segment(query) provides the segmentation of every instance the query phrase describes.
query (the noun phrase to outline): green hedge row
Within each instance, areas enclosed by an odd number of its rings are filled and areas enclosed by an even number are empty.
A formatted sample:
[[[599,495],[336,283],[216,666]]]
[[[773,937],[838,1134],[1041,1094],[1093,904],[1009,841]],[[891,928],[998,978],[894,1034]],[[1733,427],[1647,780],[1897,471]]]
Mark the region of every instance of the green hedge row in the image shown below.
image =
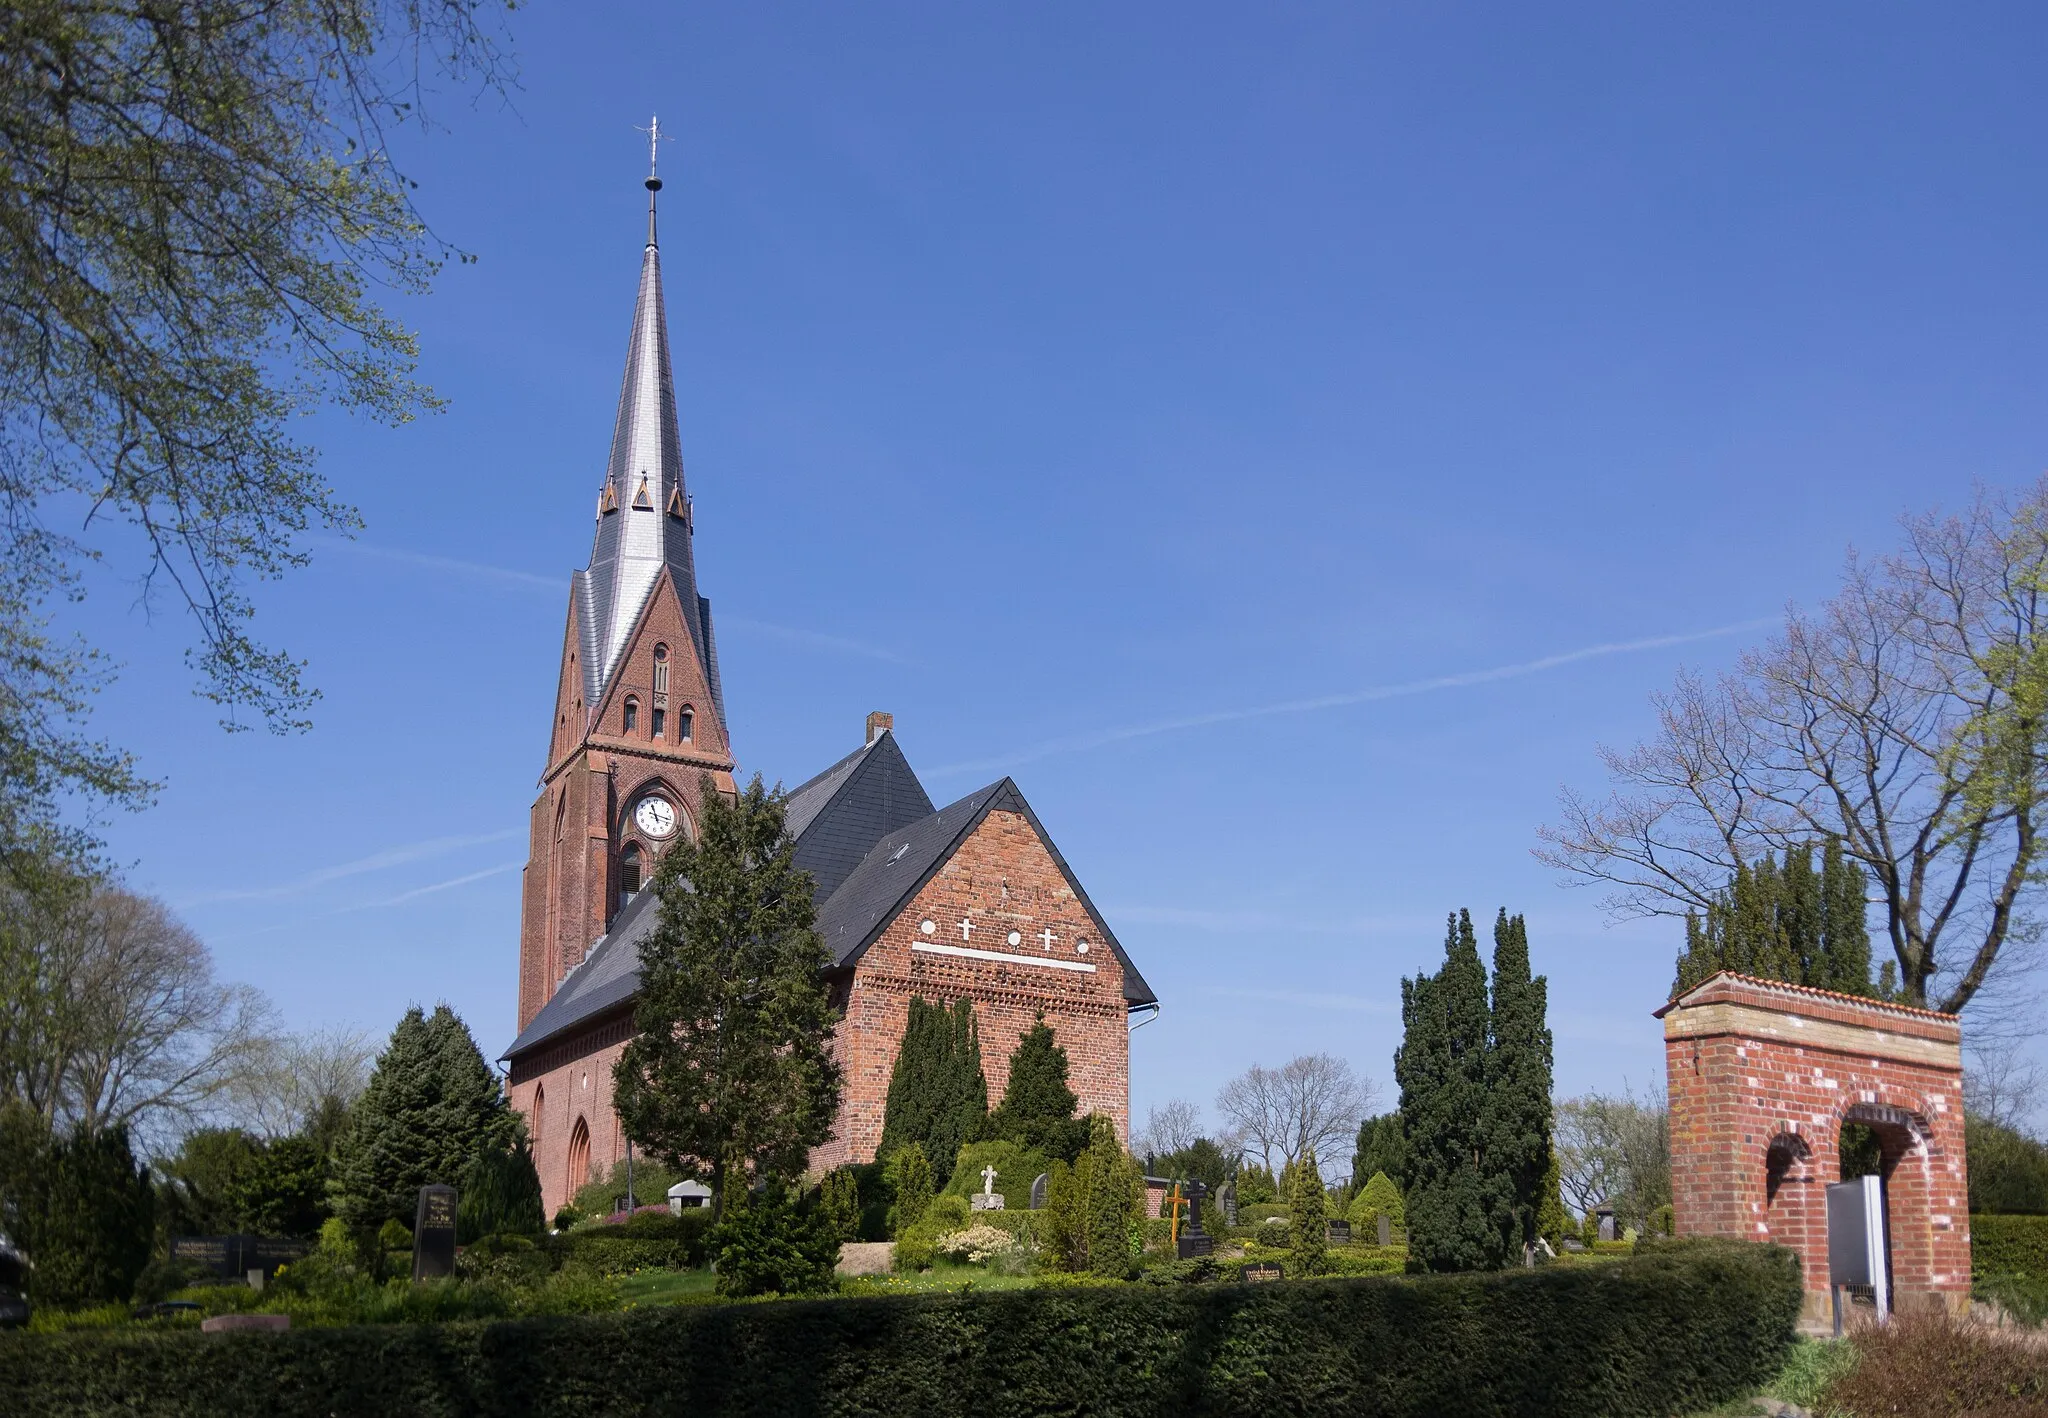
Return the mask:
[[[1661,1415],[1707,1408],[1749,1391],[1774,1373],[1788,1349],[1800,1300],[1796,1260],[1782,1248],[1685,1242],[1612,1266],[1402,1279],[1321,1280],[1262,1285],[1055,1287],[1002,1292],[630,1310],[619,1314],[478,1324],[400,1325],[233,1336],[134,1334],[0,1336],[0,1390],[10,1411],[52,1415],[324,1415],[336,1413],[587,1418],[631,1414],[1021,1415],[1318,1414],[1526,1418]]]
[[[1992,1214],[1973,1214],[1970,1218],[1973,1270],[1978,1277],[2017,1275],[2048,1282],[2048,1216]]]
[[[712,1220],[708,1210],[698,1209],[678,1215],[644,1214],[618,1224],[604,1223],[583,1226],[543,1238],[542,1244],[557,1266],[575,1260],[607,1275],[622,1275],[645,1269],[695,1269],[708,1264],[708,1238]]]

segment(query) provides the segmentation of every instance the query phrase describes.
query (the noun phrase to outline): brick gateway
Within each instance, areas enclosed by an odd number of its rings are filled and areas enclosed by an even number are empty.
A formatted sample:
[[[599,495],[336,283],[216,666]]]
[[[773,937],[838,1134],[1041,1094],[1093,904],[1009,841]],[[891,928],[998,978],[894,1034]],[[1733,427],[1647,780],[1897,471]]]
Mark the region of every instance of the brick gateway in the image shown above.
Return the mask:
[[[1960,1021],[1953,1015],[1724,972],[1712,977],[1656,1012],[1665,1029],[1676,1233],[1778,1242],[1794,1249],[1802,1260],[1808,1322],[1821,1322],[1830,1314],[1825,1186],[1842,1179],[1838,1140],[1844,1121],[1872,1127],[1880,1141],[1896,1309],[1968,1309],[1971,1273],[1964,1140]]]

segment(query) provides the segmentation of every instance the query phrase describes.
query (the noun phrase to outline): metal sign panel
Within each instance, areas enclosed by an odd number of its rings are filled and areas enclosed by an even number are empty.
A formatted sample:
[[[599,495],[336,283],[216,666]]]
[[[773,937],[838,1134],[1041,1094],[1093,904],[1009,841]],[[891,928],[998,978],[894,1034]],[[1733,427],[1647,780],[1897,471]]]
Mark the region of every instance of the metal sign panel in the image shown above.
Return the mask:
[[[1867,1286],[1873,1289],[1879,1316],[1889,1312],[1889,1273],[1884,1194],[1879,1176],[1867,1176],[1826,1187],[1828,1230],[1829,1280],[1831,1286]]]

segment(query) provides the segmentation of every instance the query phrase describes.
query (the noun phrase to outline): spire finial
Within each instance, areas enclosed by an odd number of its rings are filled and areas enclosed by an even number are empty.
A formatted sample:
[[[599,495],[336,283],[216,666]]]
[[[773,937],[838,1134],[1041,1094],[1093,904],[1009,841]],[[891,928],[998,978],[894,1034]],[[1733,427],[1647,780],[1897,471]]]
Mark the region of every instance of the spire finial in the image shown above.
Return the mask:
[[[649,192],[648,225],[648,246],[656,245],[656,195],[663,185],[656,171],[658,163],[658,144],[663,138],[659,131],[658,115],[651,117],[650,124],[644,128],[636,127],[636,131],[648,133],[650,161],[649,174],[643,183]]]

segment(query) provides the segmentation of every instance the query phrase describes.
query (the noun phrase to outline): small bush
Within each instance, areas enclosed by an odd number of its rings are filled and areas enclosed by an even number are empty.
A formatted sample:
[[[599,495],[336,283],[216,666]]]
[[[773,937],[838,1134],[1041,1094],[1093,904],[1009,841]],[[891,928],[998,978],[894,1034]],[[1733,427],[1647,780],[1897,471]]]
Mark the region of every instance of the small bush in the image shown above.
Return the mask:
[[[1239,1226],[1244,1227],[1258,1227],[1270,1220],[1287,1221],[1290,1209],[1284,1204],[1271,1202],[1261,1202],[1240,1206],[1238,1210]]]
[[[771,1187],[762,1197],[750,1198],[743,1207],[731,1208],[710,1237],[717,1259],[717,1293],[735,1298],[767,1294],[799,1295],[830,1292],[834,1287],[834,1269],[842,1242],[818,1207],[799,1204],[778,1188]]]
[[[1828,1385],[1846,1373],[1855,1364],[1856,1352],[1848,1340],[1801,1340],[1795,1345],[1779,1374],[1765,1389],[1770,1396],[1810,1409],[1817,1408]]]
[[[552,1256],[527,1235],[499,1235],[483,1236],[462,1249],[457,1258],[456,1274],[463,1279],[518,1289],[530,1288],[544,1284],[555,1269]]]
[[[936,1256],[939,1236],[963,1229],[969,1217],[968,1205],[964,1198],[953,1195],[942,1195],[931,1200],[917,1221],[898,1238],[894,1255],[894,1265],[899,1271],[912,1272],[929,1268]]]
[[[2048,1404],[2048,1353],[2021,1335],[1954,1319],[1942,1313],[1895,1315],[1890,1324],[1865,1328],[1850,1336],[1855,1362],[1824,1385],[1818,1406],[1823,1412],[1863,1415],[1910,1414],[1917,1418],[2014,1418],[2039,1414]]]
[[[409,1251],[413,1248],[413,1236],[411,1230],[395,1217],[385,1221],[376,1233],[377,1247],[382,1252]]]
[[[920,1144],[912,1142],[897,1149],[890,1157],[885,1169],[886,1186],[894,1201],[889,1214],[889,1227],[893,1236],[900,1237],[922,1218],[932,1199],[933,1189],[932,1167]]]
[[[977,1223],[964,1229],[945,1233],[936,1238],[933,1248],[935,1254],[956,1262],[983,1264],[1014,1249],[1015,1241],[1009,1231]]]
[[[601,1275],[617,1276],[648,1269],[673,1270],[698,1269],[709,1262],[711,1218],[708,1208],[694,1208],[677,1215],[660,1212],[641,1213],[619,1223],[588,1226],[546,1237],[540,1243],[558,1264],[579,1263]]]

